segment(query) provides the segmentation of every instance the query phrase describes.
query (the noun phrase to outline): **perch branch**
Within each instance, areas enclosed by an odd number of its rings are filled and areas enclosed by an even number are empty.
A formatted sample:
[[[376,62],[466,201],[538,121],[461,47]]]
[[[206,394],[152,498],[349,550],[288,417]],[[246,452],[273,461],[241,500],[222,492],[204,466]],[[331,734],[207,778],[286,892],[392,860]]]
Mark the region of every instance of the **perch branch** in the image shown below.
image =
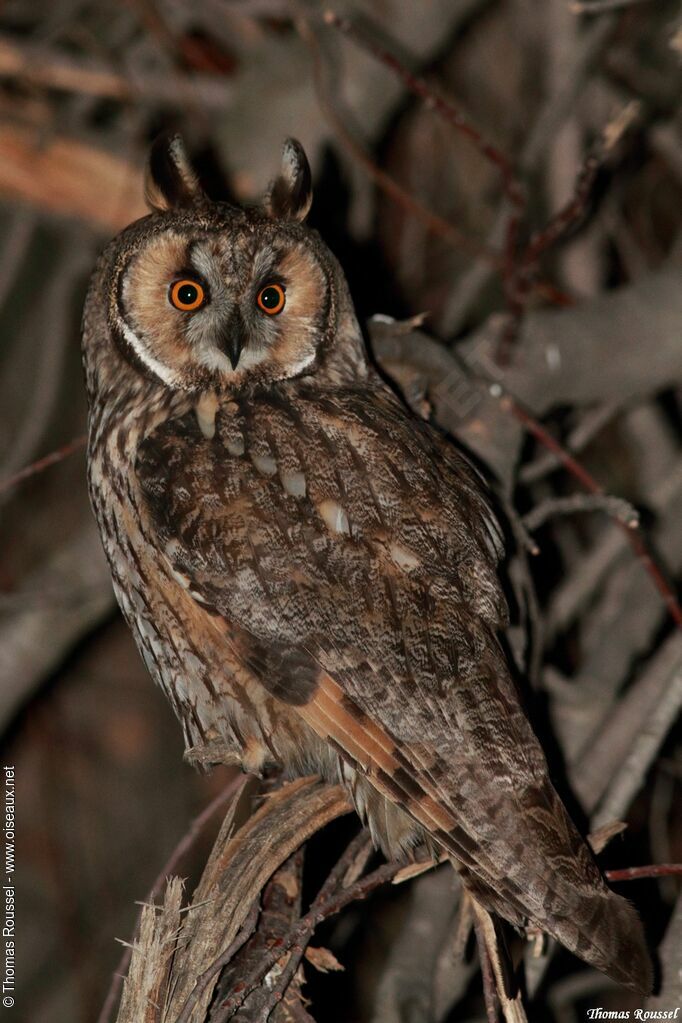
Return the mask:
[[[254,990],[275,965],[284,953],[296,946],[301,955],[320,922],[334,915],[351,903],[364,898],[371,892],[394,877],[404,864],[399,861],[385,864],[346,887],[340,889],[331,883],[325,883],[310,909],[278,944],[277,948],[268,952],[250,975],[242,979],[240,989],[232,1000],[227,1014],[219,1018],[215,1023],[223,1023],[234,1015],[250,992]],[[337,877],[343,874],[350,860],[348,849],[342,858],[344,865],[334,872]]]
[[[170,855],[154,882],[145,899],[143,904],[152,904],[161,891],[167,879],[174,873],[216,812],[228,802],[237,799],[246,781],[244,777],[238,776],[196,816]],[[124,975],[129,966],[132,954],[132,945],[128,944],[115,970],[108,992],[96,1023],[108,1023],[113,1012],[119,993]],[[142,915],[141,911],[136,928],[138,934]]]
[[[198,976],[195,986],[191,992],[180,1014],[177,1018],[176,1023],[189,1023],[194,1009],[213,981],[224,967],[230,963],[236,954],[251,936],[255,930],[259,912],[258,902],[254,902],[249,911],[245,920],[236,936],[223,952]]]
[[[344,792],[337,786],[322,785],[318,778],[305,778],[287,784],[267,795],[258,809],[233,836],[230,821],[226,821],[217,840],[184,922],[178,951],[174,959],[164,1023],[177,1020],[195,990],[197,976],[210,980],[194,998],[193,1019],[203,1019],[213,995],[211,979],[217,980],[219,967],[214,968],[218,957],[232,943],[250,908],[260,897],[264,887],[283,863],[314,833],[330,821],[348,812],[350,807]],[[277,962],[288,949],[278,943],[274,958]]]

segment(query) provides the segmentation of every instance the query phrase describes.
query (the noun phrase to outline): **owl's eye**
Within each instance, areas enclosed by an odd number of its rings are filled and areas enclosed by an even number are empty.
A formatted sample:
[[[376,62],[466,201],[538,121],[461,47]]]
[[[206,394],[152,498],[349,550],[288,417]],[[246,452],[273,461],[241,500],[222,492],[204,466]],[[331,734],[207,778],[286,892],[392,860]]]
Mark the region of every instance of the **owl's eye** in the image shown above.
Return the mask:
[[[177,309],[183,311],[194,311],[201,307],[206,301],[206,294],[202,285],[196,281],[188,279],[182,279],[172,284],[169,293],[169,298],[172,305]]]
[[[257,303],[259,308],[268,315],[275,315],[279,313],[283,310],[286,298],[284,288],[278,284],[270,284],[261,289],[257,297]]]

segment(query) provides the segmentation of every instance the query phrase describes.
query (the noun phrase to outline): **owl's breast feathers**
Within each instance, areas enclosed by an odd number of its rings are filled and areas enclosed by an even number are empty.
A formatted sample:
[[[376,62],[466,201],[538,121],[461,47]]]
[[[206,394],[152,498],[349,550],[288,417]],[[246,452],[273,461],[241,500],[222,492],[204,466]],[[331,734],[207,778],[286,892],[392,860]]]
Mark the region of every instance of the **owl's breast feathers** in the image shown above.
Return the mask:
[[[231,653],[276,701],[289,707],[382,795],[405,811],[455,861],[465,883],[486,907],[519,926],[529,921],[608,974],[639,991],[650,987],[651,971],[638,918],[627,902],[609,890],[550,782],[545,758],[524,714],[495,634],[507,614],[496,572],[501,540],[480,480],[462,457],[424,423],[411,417],[380,382],[370,389],[313,393],[296,383],[220,407],[213,439],[206,439],[192,414],[162,424],[139,446],[136,475],[172,571],[183,579],[204,613],[226,623]],[[369,822],[381,836],[381,820]]]

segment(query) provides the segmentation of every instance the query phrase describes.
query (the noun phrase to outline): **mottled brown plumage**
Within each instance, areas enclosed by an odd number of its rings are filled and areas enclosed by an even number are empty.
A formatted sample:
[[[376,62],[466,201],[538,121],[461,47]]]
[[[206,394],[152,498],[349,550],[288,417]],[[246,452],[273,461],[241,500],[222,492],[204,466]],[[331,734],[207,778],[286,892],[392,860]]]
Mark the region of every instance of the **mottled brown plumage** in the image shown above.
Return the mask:
[[[92,498],[119,601],[152,676],[163,686],[182,723],[187,744],[201,759],[234,760],[257,772],[270,761],[344,781],[378,843],[392,856],[427,837],[450,856],[466,884],[484,906],[515,925],[540,927],[589,962],[637,990],[648,990],[652,975],[639,920],[627,902],[610,892],[549,780],[544,756],[523,711],[496,635],[507,614],[496,573],[501,539],[480,478],[456,449],[407,410],[369,365],[342,272],[318,236],[300,223],[310,204],[310,174],[300,146],[287,143],[282,169],[263,208],[245,211],[206,200],[178,140],[154,148],[147,194],[156,212],[128,228],[105,251],[91,284],[84,317],[84,356],[90,404],[89,474]],[[189,312],[172,305],[169,288],[180,280],[202,291],[203,305]],[[287,298],[281,313],[269,315],[279,287]]]

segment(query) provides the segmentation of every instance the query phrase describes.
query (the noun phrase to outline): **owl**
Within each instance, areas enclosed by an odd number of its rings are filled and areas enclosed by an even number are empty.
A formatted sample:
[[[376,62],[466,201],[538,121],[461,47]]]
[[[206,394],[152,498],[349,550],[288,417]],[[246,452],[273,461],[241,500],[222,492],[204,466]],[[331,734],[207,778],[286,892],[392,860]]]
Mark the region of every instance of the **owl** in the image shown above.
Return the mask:
[[[311,202],[311,173],[299,143],[287,140],[280,169],[262,205],[243,209],[207,199],[178,137],[166,137],[151,147],[146,193],[151,213],[124,230],[105,250],[91,280],[83,317],[83,353],[89,404],[88,484],[117,597],[145,663],[181,721],[189,755],[204,762],[235,762],[255,774],[274,762],[291,774],[312,773],[343,783],[377,843],[392,858],[425,841],[450,859],[466,888],[482,906],[517,928],[537,927],[613,978],[640,992],[651,989],[651,967],[639,919],[627,901],[610,891],[550,781],[545,757],[522,708],[499,638],[507,614],[498,578],[501,537],[481,478],[457,448],[406,407],[371,365],[341,267],[317,234],[303,224]]]

